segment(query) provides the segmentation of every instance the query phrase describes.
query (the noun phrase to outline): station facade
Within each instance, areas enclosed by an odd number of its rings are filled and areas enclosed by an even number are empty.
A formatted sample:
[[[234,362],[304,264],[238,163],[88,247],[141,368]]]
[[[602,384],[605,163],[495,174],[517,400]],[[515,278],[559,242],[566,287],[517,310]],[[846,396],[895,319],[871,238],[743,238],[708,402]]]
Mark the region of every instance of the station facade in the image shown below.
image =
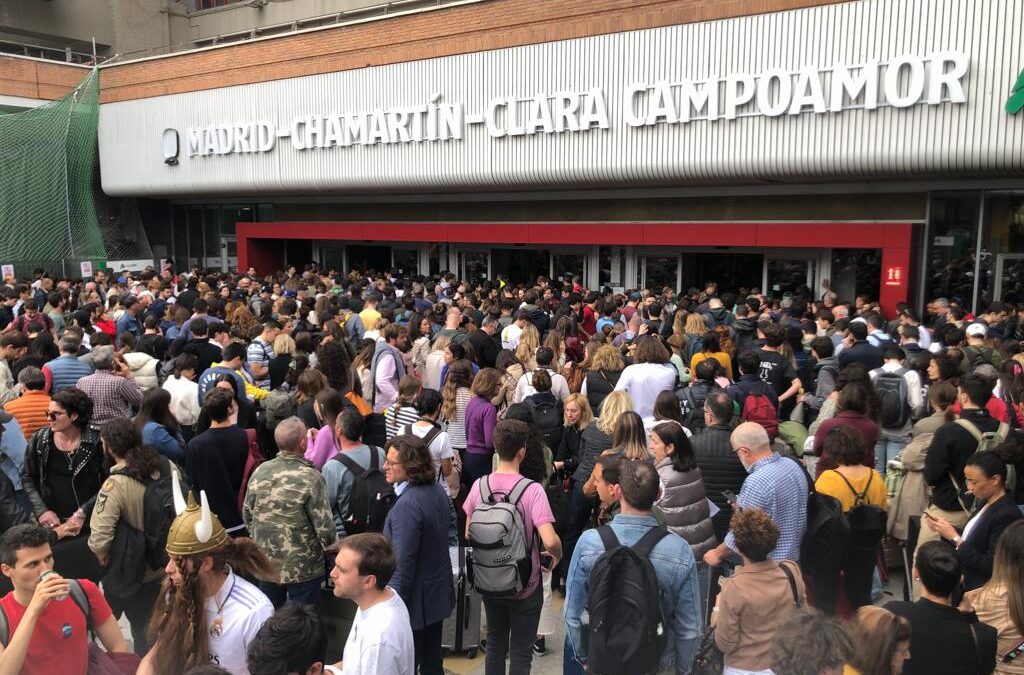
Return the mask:
[[[655,12],[655,3],[613,3],[573,16],[577,2],[534,4],[534,23],[505,15],[532,3],[493,0],[407,17],[112,65],[101,69],[100,162],[103,189],[110,195],[141,198],[154,256],[210,267],[271,270],[315,260],[328,267],[393,267],[409,275],[452,271],[465,279],[579,275],[587,286],[688,288],[712,279],[726,287],[759,287],[774,295],[827,283],[845,298],[865,293],[891,312],[899,302],[947,296],[977,308],[994,299],[1024,301],[1024,54],[1024,0],[875,0],[756,3],[675,3],[675,11]]]

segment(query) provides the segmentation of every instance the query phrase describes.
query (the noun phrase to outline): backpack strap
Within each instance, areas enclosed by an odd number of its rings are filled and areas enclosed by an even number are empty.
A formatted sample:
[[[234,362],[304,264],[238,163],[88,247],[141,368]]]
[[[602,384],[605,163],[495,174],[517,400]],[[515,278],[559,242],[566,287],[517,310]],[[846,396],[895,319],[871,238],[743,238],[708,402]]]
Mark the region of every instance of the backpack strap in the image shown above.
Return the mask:
[[[332,458],[340,463],[344,466],[355,476],[362,476],[366,470],[353,459],[342,452],[339,452]],[[374,452],[374,448],[371,447],[371,468],[376,461],[376,453]]]
[[[668,530],[666,526],[662,525],[649,529],[632,547],[637,553],[645,558],[649,557],[653,550],[661,539],[668,535]]]
[[[489,475],[485,475],[479,482],[481,500],[482,502],[493,503],[493,494],[489,485]]]
[[[785,574],[788,580],[793,598],[794,607],[800,608],[801,604],[799,600],[799,594],[794,574],[785,561],[779,563],[779,567]]]
[[[840,472],[834,469],[830,470],[839,476],[846,484],[855,497],[855,506],[859,506],[865,503],[867,493],[873,478],[874,471],[870,472],[868,482],[863,491],[864,492],[858,493],[849,480]]]
[[[90,634],[95,634],[95,627],[92,620],[91,609],[91,605],[87,595],[84,589],[79,581],[75,579],[68,579],[69,587],[69,595],[85,616],[86,620],[87,629]],[[10,626],[8,617],[1,604],[0,606],[0,645],[5,648],[9,645],[10,637]]]
[[[979,428],[972,422],[963,418],[959,418],[954,422],[962,428],[968,431],[975,439],[979,444],[983,439],[983,435]]]
[[[534,481],[525,478],[521,478],[505,498],[506,502],[516,506],[526,491]]]
[[[596,529],[600,537],[605,550],[608,551],[612,550],[621,545],[614,531],[610,525],[604,525]]]

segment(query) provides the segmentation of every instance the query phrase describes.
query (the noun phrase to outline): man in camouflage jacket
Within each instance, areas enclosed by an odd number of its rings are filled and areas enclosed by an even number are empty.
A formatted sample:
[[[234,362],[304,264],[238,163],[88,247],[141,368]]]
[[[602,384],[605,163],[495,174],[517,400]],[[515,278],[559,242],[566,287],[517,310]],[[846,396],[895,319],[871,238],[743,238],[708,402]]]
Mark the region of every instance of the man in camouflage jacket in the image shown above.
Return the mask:
[[[259,466],[250,479],[243,509],[243,521],[260,549],[280,566],[279,583],[260,582],[260,587],[277,608],[287,600],[315,605],[320,603],[320,591],[325,575],[325,553],[336,545],[337,537],[324,478],[304,456],[307,442],[306,426],[298,417],[291,417],[279,423],[274,432],[279,451],[277,457]]]

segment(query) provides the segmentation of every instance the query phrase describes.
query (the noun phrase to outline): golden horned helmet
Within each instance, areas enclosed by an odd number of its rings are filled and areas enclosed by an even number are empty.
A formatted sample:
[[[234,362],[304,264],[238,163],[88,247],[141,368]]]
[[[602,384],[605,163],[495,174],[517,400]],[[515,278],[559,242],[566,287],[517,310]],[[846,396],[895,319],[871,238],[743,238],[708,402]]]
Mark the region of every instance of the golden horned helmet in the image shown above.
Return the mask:
[[[197,505],[190,491],[187,502],[183,496],[177,476],[173,477],[173,494],[175,509],[177,516],[172,523],[168,532],[166,548],[168,555],[189,556],[201,555],[218,549],[227,542],[228,536],[218,517],[210,509],[205,491],[200,492],[201,505]]]

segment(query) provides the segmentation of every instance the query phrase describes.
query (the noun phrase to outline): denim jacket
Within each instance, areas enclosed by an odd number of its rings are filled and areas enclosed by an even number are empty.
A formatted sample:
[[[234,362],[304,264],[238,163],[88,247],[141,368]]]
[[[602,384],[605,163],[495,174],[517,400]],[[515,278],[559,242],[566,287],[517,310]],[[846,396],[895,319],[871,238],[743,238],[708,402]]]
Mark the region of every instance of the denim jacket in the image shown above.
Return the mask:
[[[678,674],[689,673],[703,625],[703,618],[700,614],[699,589],[695,558],[688,543],[676,535],[670,533],[655,546],[650,559],[657,575],[662,610],[669,636],[661,658],[660,671],[674,669]],[[582,661],[586,661],[586,652],[582,639],[584,624],[588,621],[586,608],[589,592],[589,577],[597,559],[605,550],[597,530],[591,529],[583,533],[575,547],[569,569],[564,613],[567,635],[578,658]],[[651,528],[657,526],[654,516],[633,516],[619,513],[611,522],[611,526],[622,545],[633,545]]]

